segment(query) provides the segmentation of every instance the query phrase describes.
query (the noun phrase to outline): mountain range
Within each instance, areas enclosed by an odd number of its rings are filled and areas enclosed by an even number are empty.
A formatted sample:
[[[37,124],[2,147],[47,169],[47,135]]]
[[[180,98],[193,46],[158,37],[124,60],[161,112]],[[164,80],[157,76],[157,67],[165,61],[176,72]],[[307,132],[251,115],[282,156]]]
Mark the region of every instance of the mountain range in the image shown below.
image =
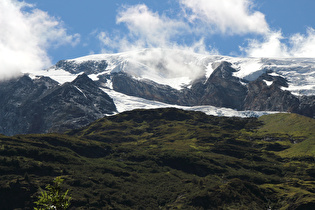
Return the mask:
[[[0,133],[7,135],[34,133],[59,132],[84,126],[104,116],[138,108],[150,108],[173,107],[189,110],[199,110],[211,115],[251,117],[277,112],[292,112],[314,118],[315,114],[315,60],[304,58],[284,58],[280,59],[256,58],[238,58],[223,56],[205,55],[184,51],[156,48],[158,49],[146,49],[124,53],[91,55],[74,59],[60,61],[48,69],[34,72],[25,72],[19,77],[0,82],[0,118]]]
[[[197,54],[192,52],[164,49],[145,49],[124,53],[91,55],[74,59],[60,61],[46,70],[22,72],[19,76],[0,82],[0,190],[0,209],[34,209],[37,199],[56,177],[63,179],[62,190],[67,190],[72,198],[70,209],[262,209],[286,209],[303,210],[314,209],[315,203],[315,165],[314,161],[315,153],[315,59],[295,58],[242,58]]]

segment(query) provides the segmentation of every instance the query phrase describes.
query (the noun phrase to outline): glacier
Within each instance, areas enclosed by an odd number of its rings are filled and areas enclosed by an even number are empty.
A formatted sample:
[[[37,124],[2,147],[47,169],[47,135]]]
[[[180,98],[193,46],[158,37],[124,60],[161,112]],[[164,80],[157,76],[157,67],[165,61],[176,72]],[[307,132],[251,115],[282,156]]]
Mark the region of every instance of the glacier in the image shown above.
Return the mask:
[[[117,109],[118,113],[131,110],[138,109],[148,109],[167,108],[171,107],[185,110],[194,111],[200,111],[205,113],[208,115],[220,116],[231,117],[243,117],[241,118],[250,117],[259,117],[263,115],[278,113],[274,111],[250,111],[252,110],[244,111],[239,111],[228,108],[217,107],[211,106],[185,106],[173,105],[160,102],[127,95],[118,92],[113,90],[103,89],[109,96],[113,99]]]
[[[237,111],[232,109],[209,106],[188,107],[168,104],[156,101],[153,101],[133,96],[128,96],[113,90],[112,84],[110,78],[110,74],[121,72],[127,73],[137,80],[150,80],[156,83],[169,86],[174,89],[179,90],[186,88],[190,88],[194,81],[201,79],[205,81],[209,78],[216,67],[223,61],[229,62],[236,71],[233,76],[238,77],[244,86],[248,84],[243,81],[253,81],[266,72],[273,76],[280,76],[284,78],[288,81],[288,87],[280,87],[284,90],[287,90],[297,96],[311,96],[315,95],[315,59],[311,58],[242,58],[218,55],[200,54],[188,51],[169,49],[153,48],[138,50],[112,54],[96,54],[63,61],[65,65],[56,65],[44,70],[33,72],[22,72],[28,74],[33,77],[40,76],[46,76],[51,78],[62,84],[73,81],[79,74],[86,73],[93,81],[98,81],[100,76],[107,76],[109,78],[103,86],[103,90],[113,98],[117,107],[118,112],[139,108],[148,108],[175,107],[190,110],[195,110],[202,111],[208,114],[214,115],[247,117],[273,113],[274,112],[241,111]],[[87,72],[76,67],[88,62],[92,62],[97,68],[91,69]],[[269,87],[272,83],[265,81]],[[73,69],[69,72],[70,67]],[[66,66],[70,66],[68,70]]]

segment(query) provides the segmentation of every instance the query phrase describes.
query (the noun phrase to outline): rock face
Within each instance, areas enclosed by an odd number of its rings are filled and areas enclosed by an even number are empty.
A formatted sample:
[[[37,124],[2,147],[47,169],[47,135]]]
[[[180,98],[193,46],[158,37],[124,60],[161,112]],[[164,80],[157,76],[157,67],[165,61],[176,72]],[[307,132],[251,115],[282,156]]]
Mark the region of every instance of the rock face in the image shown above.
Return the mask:
[[[314,118],[315,118],[315,96],[303,96],[299,98],[300,104],[299,102],[299,106],[296,112],[302,115],[307,116]]]
[[[24,76],[18,79],[14,79],[0,83],[0,120],[0,133],[3,133],[7,135],[11,135],[19,133],[26,133],[30,129],[31,125],[33,119],[27,119],[30,110],[27,110],[31,104],[41,96],[45,95],[49,91],[57,87],[58,83],[47,77],[43,77],[33,80],[25,74]]]
[[[244,105],[244,109],[249,110],[272,110],[286,112],[297,112],[299,104],[299,99],[293,95],[288,91],[282,90],[281,87],[286,86],[285,82],[280,78],[274,78],[268,74],[264,74],[256,80],[248,84],[248,93],[246,97]],[[269,85],[264,81],[270,82]]]
[[[217,67],[210,77],[204,82],[205,78],[197,80],[190,89],[186,88],[179,90],[174,89],[169,86],[159,84],[149,80],[136,80],[127,74],[125,73],[117,73],[113,74],[112,79],[113,89],[117,91],[128,95],[135,96],[147,99],[160,101],[165,103],[189,106],[210,105],[221,107],[233,108],[241,110],[243,105],[243,101],[245,98],[247,90],[245,86],[241,84],[238,78],[231,76],[235,69],[231,68],[231,64],[224,62]]]
[[[60,68],[65,70],[71,73],[78,73],[85,72],[86,74],[97,73],[104,71],[107,67],[108,65],[106,61],[88,61],[82,62],[79,64],[73,61],[68,61],[62,60],[58,62],[57,63],[55,66],[56,68]]]
[[[85,72],[72,81],[61,85],[57,82],[48,77],[40,77],[33,79],[26,75],[22,77],[8,81],[0,82],[0,133],[8,135],[34,133],[59,132],[83,126],[105,115],[114,113],[116,109],[114,102],[101,88],[109,88],[124,94],[171,104],[187,106],[195,106],[208,105],[235,109],[240,111],[244,110],[261,111],[273,111],[292,112],[315,118],[315,96],[303,96],[299,97],[286,90],[289,82],[283,77],[269,69],[265,71],[257,79],[250,81],[234,76],[237,70],[233,68],[231,63],[224,61],[216,65],[209,77],[202,76],[195,80],[189,85],[181,89],[175,89],[170,86],[161,84],[148,79],[138,78],[129,74],[122,70],[112,71],[107,71],[108,62],[104,60],[79,61],[59,61],[55,67],[75,74]],[[91,80],[86,74],[99,74],[98,81]]]
[[[181,92],[174,89],[166,85],[162,85],[149,80],[141,80],[141,81],[133,79],[132,77],[122,72],[112,74],[112,80],[113,88],[115,91],[123,93],[127,95],[141,97],[150,100],[154,100],[163,102],[171,104],[183,104],[182,100],[182,96]]]
[[[255,80],[250,82],[245,80],[241,80],[232,74],[237,71],[232,68],[230,63],[226,62],[222,62],[213,72],[208,79],[202,78],[194,82],[190,89],[186,88],[179,90],[174,89],[169,86],[158,84],[149,80],[137,80],[125,73],[121,72],[113,74],[111,80],[114,90],[131,96],[135,96],[147,99],[160,101],[165,103],[189,106],[210,105],[218,107],[225,107],[240,110],[271,111],[292,112],[311,117],[315,117],[315,96],[304,96],[300,98],[294,95],[290,92],[282,89],[288,87],[287,81],[282,76],[272,76],[272,71],[267,71]]]
[[[43,77],[33,80],[26,75],[20,78],[0,83],[0,97],[4,100],[1,100],[0,113],[1,118],[0,125],[0,132],[8,135],[34,133],[59,132],[84,126],[93,121],[104,116],[106,114],[112,114],[116,109],[114,102],[106,93],[99,89],[97,85],[86,75],[82,74],[70,83],[66,83],[60,86],[57,82],[47,77]]]
[[[233,108],[239,110],[243,110],[243,102],[247,94],[247,90],[245,86],[241,84],[240,79],[233,76],[232,77],[232,73],[236,71],[236,70],[232,68],[230,63],[222,62],[214,71],[206,82],[205,84],[204,93],[201,98],[199,104],[202,105],[211,105],[221,107]]]

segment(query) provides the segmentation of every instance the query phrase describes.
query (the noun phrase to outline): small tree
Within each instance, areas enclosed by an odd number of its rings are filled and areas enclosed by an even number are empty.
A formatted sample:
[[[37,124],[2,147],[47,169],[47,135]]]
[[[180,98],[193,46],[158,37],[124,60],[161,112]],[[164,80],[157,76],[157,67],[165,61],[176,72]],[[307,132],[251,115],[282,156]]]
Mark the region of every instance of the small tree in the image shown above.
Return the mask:
[[[38,210],[65,210],[69,208],[70,204],[71,197],[67,195],[69,191],[68,189],[65,193],[61,192],[61,185],[64,180],[59,177],[58,177],[54,179],[54,185],[50,185],[48,184],[45,191],[42,191],[40,196],[38,196],[38,201],[34,202],[37,206],[38,207],[33,209]]]

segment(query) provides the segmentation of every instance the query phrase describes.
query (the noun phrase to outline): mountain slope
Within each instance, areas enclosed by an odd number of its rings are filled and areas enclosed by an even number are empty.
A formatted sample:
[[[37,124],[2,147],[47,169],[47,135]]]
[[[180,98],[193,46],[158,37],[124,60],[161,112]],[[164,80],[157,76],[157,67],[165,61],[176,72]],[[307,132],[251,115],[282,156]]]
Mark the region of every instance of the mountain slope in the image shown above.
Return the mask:
[[[294,144],[290,148],[279,153],[283,157],[292,157],[296,158],[303,157],[307,157],[307,156],[311,157],[315,156],[315,120],[310,118],[305,117],[300,115],[292,114],[274,114],[276,115],[263,116],[259,118],[261,120],[266,124],[260,128],[259,131],[265,134],[282,133],[287,135],[296,136],[296,141],[291,142]]]
[[[20,78],[0,83],[0,95],[3,100],[1,100],[0,114],[1,118],[0,125],[0,133],[4,133],[8,135],[32,133],[61,132],[70,129],[81,127],[97,119],[102,117],[106,114],[112,114],[117,110],[113,101],[104,91],[101,91],[87,75],[83,74],[74,81],[60,85],[55,81],[46,77],[42,77],[33,80],[26,75]]]
[[[135,96],[150,100],[154,100],[170,104],[189,106],[211,105],[218,107],[223,107],[241,110],[272,111],[293,112],[313,117],[315,108],[315,78],[314,71],[315,61],[311,59],[268,59],[238,58],[204,55],[182,51],[163,49],[146,49],[138,51],[114,54],[93,55],[61,62],[48,71],[61,70],[72,72],[81,72],[89,63],[93,63],[85,72],[102,86],[130,96]],[[94,72],[91,70],[98,62],[104,69],[96,68]]]
[[[42,133],[54,131],[58,132],[86,125],[97,119],[109,114],[139,108],[177,107],[189,110],[199,110],[209,114],[231,116],[258,116],[271,112],[292,112],[315,118],[315,78],[314,71],[315,61],[311,59],[276,59],[236,58],[221,56],[203,55],[185,51],[164,49],[145,49],[137,51],[114,54],[92,55],[75,59],[59,61],[55,66],[43,71],[31,72],[20,78],[9,81],[0,82],[0,96],[6,100],[1,100],[0,115],[0,133],[11,135],[22,133]]]
[[[29,115],[29,111],[34,111],[33,107],[29,109],[31,104],[40,97],[43,96],[51,90],[58,87],[58,83],[48,77],[41,77],[37,79],[33,80],[26,75],[22,77],[17,79],[13,79],[9,81],[5,81],[0,83],[0,94],[1,98],[0,105],[0,114],[1,118],[0,123],[0,133],[4,133],[8,135],[19,133],[23,133],[30,129],[32,130],[28,125],[34,120],[36,120],[36,116]]]
[[[12,137],[0,136],[1,147],[0,152],[0,204],[3,209],[23,208],[27,209],[32,207],[33,196],[56,176],[62,176],[65,180],[65,187],[69,189],[73,197],[71,209],[99,209],[103,207],[115,209],[177,209],[221,209],[225,208],[236,209],[312,209],[315,204],[314,183],[314,162],[309,153],[298,157],[281,157],[282,153],[304,142],[300,134],[314,133],[314,120],[290,114],[263,117],[261,122],[258,118],[233,118],[209,116],[201,112],[192,112],[168,108],[149,110],[135,110],[100,119],[86,127],[63,134],[20,135]],[[281,127],[280,133],[269,129],[269,127]],[[290,133],[291,127],[295,126],[295,131]],[[292,121],[296,122],[293,126]]]
[[[271,76],[283,77],[288,81],[288,85],[285,89],[297,95],[315,95],[315,72],[314,74],[315,62],[313,58],[282,58],[277,59],[267,58],[241,58],[224,56],[206,55],[184,51],[155,48],[152,49],[146,49],[115,54],[107,54],[91,55],[74,59],[61,61],[49,69],[47,73],[51,73],[55,70],[63,70],[67,72],[74,72],[79,73],[84,71],[88,74],[96,78],[100,75],[109,75],[113,73],[123,72],[137,79],[147,79],[159,84],[167,85],[175,89],[179,90],[193,84],[193,82],[199,79],[207,80],[219,64],[223,61],[230,63],[235,70],[232,76],[249,81],[254,81],[262,74],[268,72],[272,73]],[[40,73],[45,74],[45,72]]]

